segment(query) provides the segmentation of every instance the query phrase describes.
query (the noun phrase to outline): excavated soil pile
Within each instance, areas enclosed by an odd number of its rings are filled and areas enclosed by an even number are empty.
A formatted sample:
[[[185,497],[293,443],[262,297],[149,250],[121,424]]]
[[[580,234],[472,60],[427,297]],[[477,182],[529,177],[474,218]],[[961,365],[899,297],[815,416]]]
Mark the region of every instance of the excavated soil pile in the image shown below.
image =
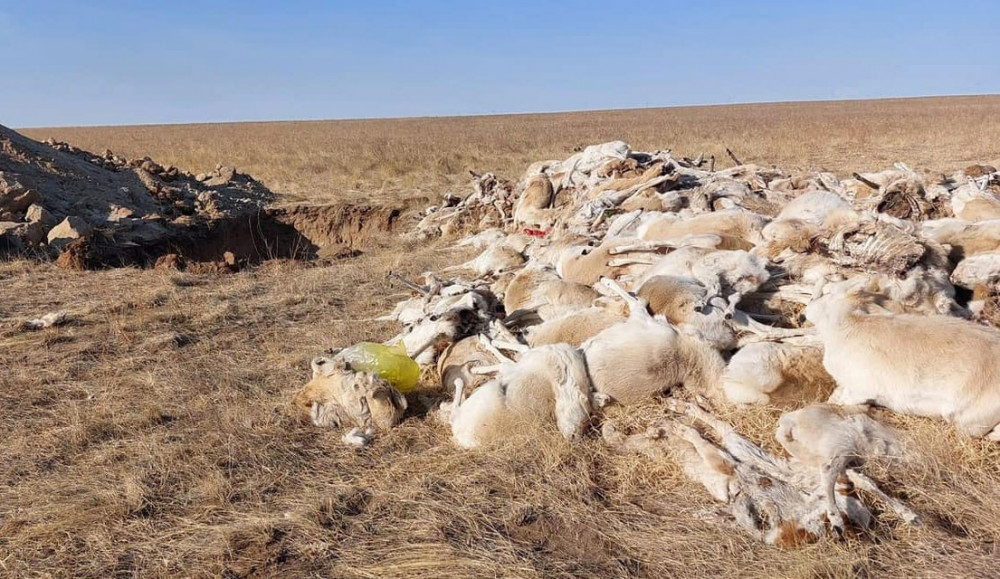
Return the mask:
[[[98,155],[52,140],[40,144],[0,125],[0,255],[24,255],[55,258],[58,265],[71,268],[93,268],[131,265],[171,267],[184,267],[189,264],[213,264],[224,270],[272,258],[338,257],[355,253],[357,248],[391,230],[402,209],[373,206],[290,206],[271,208],[276,196],[258,181],[221,164],[211,173],[197,175],[159,164],[148,158],[129,160],[108,151]]]

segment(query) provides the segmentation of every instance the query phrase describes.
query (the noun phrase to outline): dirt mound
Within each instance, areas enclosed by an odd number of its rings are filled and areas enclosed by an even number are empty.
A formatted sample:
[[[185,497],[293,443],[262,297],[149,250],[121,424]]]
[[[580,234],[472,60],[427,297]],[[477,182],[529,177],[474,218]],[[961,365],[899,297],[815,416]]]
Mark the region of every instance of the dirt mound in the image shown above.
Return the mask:
[[[319,247],[342,245],[351,248],[363,247],[388,233],[393,232],[405,208],[403,206],[359,205],[331,204],[333,205],[298,205],[276,208],[271,211],[272,216],[279,222],[294,228],[314,244]]]
[[[243,264],[278,258],[310,259],[319,255],[353,255],[360,248],[392,231],[405,207],[369,205],[310,205],[270,207],[276,196],[254,178],[219,164],[212,173],[194,175],[171,166],[162,166],[148,157],[132,161],[108,151],[97,155],[58,141],[36,142],[0,125],[0,253],[60,256],[58,264],[72,269],[130,265],[152,266],[163,256],[175,254],[185,263],[223,263],[227,253]]]

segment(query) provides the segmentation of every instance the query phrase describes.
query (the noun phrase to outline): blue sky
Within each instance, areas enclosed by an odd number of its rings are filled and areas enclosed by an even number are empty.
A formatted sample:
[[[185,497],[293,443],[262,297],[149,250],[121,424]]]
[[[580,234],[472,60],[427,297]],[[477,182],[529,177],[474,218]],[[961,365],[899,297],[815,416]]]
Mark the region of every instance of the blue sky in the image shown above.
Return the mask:
[[[1000,44],[995,31],[1000,18],[1000,2],[851,1],[701,2],[549,2],[543,1],[351,2],[220,0],[154,2],[35,0],[0,0],[0,123],[17,127],[42,126],[383,117],[507,113],[749,102],[1000,93]]]

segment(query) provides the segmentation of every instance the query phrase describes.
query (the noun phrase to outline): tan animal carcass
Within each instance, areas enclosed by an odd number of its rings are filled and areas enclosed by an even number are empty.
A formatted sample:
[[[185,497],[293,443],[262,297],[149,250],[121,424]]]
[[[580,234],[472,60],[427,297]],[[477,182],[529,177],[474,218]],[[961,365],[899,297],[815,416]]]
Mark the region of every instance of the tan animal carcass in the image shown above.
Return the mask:
[[[537,175],[529,179],[515,206],[514,213],[514,222],[522,226],[545,229],[551,226],[555,219],[555,214],[552,208],[555,198],[555,192],[552,183],[546,175]]]
[[[819,471],[821,486],[827,508],[827,515],[832,527],[842,534],[845,524],[837,504],[835,490],[838,479],[845,474],[848,468],[861,466],[866,459],[877,456],[900,457],[902,452],[892,431],[867,415],[867,407],[861,406],[846,407],[827,404],[816,404],[781,416],[775,438],[797,463]]]
[[[632,245],[629,240],[607,240],[598,246],[572,246],[563,250],[558,260],[557,273],[565,280],[589,286],[596,284],[601,278],[606,277],[616,279],[621,276],[629,276],[636,275],[648,267],[644,264],[611,265],[611,261],[625,258],[612,252],[619,246]]]
[[[996,362],[1000,357],[1000,332],[968,321],[948,316],[924,316],[908,314],[862,314],[854,297],[836,289],[806,307],[806,318],[815,325],[824,347],[824,366],[838,384],[829,401],[845,405],[873,403],[903,414],[941,418],[953,423],[966,435],[1000,440],[1000,367]]]
[[[530,266],[524,268],[515,274],[504,290],[504,307],[509,314],[521,310],[532,308],[538,309],[540,317],[547,319],[572,311],[589,307],[600,296],[594,289],[586,285],[564,280],[558,276],[553,268]]]
[[[688,237],[708,234],[720,236],[719,249],[739,249],[748,250],[763,241],[760,234],[770,219],[743,209],[729,209],[720,211],[705,213],[686,218],[674,213],[664,213],[647,220],[637,230],[639,238],[646,241],[679,242]]]
[[[1000,250],[1000,220],[992,220],[972,222],[956,219],[941,219],[921,223],[920,233],[923,237],[941,245],[952,247],[951,255],[956,261],[966,257],[982,253]]]
[[[407,407],[406,398],[384,380],[372,374],[352,371],[341,359],[320,357],[312,361],[312,379],[297,393],[292,402],[303,418],[308,418],[315,426],[352,429],[342,438],[347,444],[362,445],[367,444],[376,432],[389,430],[401,421]]]
[[[631,296],[610,280],[602,280],[605,286],[622,297],[629,306],[630,314],[625,322],[609,327],[583,344],[580,349],[584,354],[595,392],[602,394],[621,404],[634,404],[680,385],[695,393],[716,398],[721,391],[720,378],[725,365],[719,353],[709,345],[695,338],[683,334],[661,318],[655,318],[649,314],[645,301]]]
[[[662,316],[672,324],[694,333],[699,337],[720,351],[732,349],[736,344],[736,337],[723,312],[714,310],[707,313],[703,312],[707,297],[707,289],[694,279],[680,276],[660,275],[646,280],[635,294],[647,301],[650,310],[653,314]]]
[[[523,353],[515,364],[502,364],[498,377],[477,389],[466,399],[464,395],[465,385],[460,382],[453,401],[447,411],[454,441],[462,448],[473,448],[500,441],[510,436],[507,427],[517,425],[538,426],[552,420],[566,439],[575,440],[581,435],[591,412],[591,388],[584,359],[579,351],[565,343],[533,349]]]
[[[624,321],[625,317],[613,309],[599,305],[565,314],[526,329],[525,337],[529,345],[536,347],[549,344],[564,343],[577,347],[594,336],[608,328]]]
[[[760,342],[746,345],[732,356],[723,375],[723,389],[728,401],[739,404],[775,404],[786,407],[799,406],[802,402],[825,400],[835,388],[835,382],[823,366],[823,349],[815,345],[798,345],[775,342]]]

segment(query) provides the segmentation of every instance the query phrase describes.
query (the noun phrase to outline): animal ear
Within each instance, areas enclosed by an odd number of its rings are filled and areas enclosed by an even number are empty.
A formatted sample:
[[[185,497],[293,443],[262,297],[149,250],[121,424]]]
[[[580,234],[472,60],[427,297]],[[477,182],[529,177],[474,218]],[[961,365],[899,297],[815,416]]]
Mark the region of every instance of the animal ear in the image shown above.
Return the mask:
[[[824,275],[815,283],[812,289],[812,293],[810,301],[815,301],[822,297],[827,292],[827,288],[830,281],[828,277]]]
[[[338,369],[338,365],[335,360],[325,357],[316,357],[311,361],[312,377],[314,378],[330,376],[334,371]]]

